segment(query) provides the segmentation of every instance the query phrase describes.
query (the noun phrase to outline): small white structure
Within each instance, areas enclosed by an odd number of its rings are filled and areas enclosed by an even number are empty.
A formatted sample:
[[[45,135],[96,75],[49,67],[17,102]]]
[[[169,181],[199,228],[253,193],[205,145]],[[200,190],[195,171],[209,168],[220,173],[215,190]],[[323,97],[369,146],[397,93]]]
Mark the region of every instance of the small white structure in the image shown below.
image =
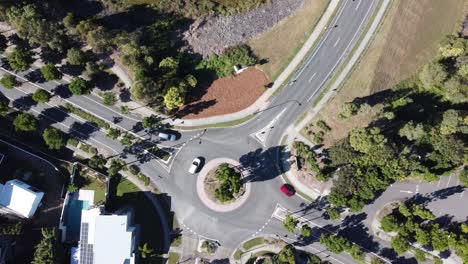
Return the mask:
[[[237,64],[233,66],[235,74],[235,75],[239,75],[241,73],[248,68],[246,67],[242,67],[242,65],[238,64]]]
[[[135,264],[136,234],[136,227],[131,225],[131,213],[120,215],[103,215],[101,207],[91,207],[88,209],[83,208],[81,212],[80,240],[77,248],[72,248],[71,261],[72,264],[105,264],[109,263],[124,264]]]
[[[44,193],[33,187],[19,180],[15,179],[7,182],[3,185],[0,184],[0,206],[5,207],[13,211],[19,215],[28,218],[32,217],[36,211],[39,206]]]

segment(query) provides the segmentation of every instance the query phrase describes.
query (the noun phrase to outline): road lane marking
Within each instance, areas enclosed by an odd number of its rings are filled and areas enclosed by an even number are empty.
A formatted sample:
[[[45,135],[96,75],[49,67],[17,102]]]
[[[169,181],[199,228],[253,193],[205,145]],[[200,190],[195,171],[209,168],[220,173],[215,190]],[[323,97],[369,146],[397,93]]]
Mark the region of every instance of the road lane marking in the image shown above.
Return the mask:
[[[439,177],[439,181],[438,182],[437,187],[439,187],[442,179],[442,177]]]
[[[447,188],[449,186],[451,178],[452,178],[453,173],[451,174],[450,174],[449,178],[445,187]]]
[[[308,82],[310,83],[315,76],[316,76],[317,72],[316,72],[309,78]]]
[[[338,38],[334,44],[333,47],[336,47],[339,42],[341,38],[339,36]]]
[[[369,13],[372,9],[372,7],[375,2],[372,2],[372,3],[366,13],[358,28],[353,37],[344,50],[342,54],[331,70],[328,73],[321,83],[308,99],[307,102],[309,102],[315,95],[320,89],[324,83],[328,80],[329,77],[333,72],[337,66],[341,61],[346,54],[347,56],[347,52],[349,48],[358,34],[362,29],[362,26],[363,24],[366,20],[369,14]]]
[[[250,135],[252,137],[259,142],[262,146],[266,147],[266,142],[268,138],[270,133],[274,127],[274,125],[279,119],[287,109],[289,107],[286,107],[271,121],[263,128],[255,133]]]
[[[412,194],[413,192],[412,191],[400,190],[401,193],[407,193]]]
[[[356,10],[358,10],[360,6],[362,0],[359,0],[359,1],[355,9]]]

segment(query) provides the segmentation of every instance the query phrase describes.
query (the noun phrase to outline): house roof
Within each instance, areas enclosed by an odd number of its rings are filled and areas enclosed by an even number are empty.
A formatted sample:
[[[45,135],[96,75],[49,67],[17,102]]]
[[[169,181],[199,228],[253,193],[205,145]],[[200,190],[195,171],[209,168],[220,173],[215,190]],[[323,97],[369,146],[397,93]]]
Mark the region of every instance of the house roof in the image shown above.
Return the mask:
[[[35,213],[44,194],[35,188],[19,180],[15,179],[7,182],[2,187],[0,193],[0,205],[8,208],[12,210],[25,217],[31,217]]]
[[[128,228],[128,215],[101,215],[96,218],[94,240],[94,263],[98,264],[105,263],[128,264],[133,263],[132,259],[133,251],[133,227]]]
[[[129,215],[101,215],[100,207],[82,211],[79,251],[74,254],[74,258],[78,259],[78,263],[85,264],[102,264],[106,263],[127,264],[133,264],[135,261],[133,252],[134,248],[135,227],[129,225]]]

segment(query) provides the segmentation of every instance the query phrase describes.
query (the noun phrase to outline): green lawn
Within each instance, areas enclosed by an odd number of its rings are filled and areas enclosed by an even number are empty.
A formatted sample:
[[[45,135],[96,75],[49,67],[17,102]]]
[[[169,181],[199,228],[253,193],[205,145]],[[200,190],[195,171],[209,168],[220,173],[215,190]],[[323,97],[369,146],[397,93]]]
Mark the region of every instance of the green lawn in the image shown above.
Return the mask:
[[[86,176],[87,181],[89,181],[89,183],[80,188],[83,190],[93,190],[94,192],[94,204],[98,204],[104,202],[105,198],[106,183],[103,181],[97,178],[90,176]]]
[[[260,237],[256,238],[255,238],[244,243],[242,246],[245,250],[248,250],[256,246],[260,245],[264,243],[264,239]]]

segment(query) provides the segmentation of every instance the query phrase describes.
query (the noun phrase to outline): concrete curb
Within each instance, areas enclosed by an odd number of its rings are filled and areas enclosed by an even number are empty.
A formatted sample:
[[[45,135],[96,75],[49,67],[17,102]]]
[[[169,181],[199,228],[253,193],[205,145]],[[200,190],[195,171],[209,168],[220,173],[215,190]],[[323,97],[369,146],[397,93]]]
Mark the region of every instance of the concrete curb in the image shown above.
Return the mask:
[[[249,182],[245,184],[245,193],[241,197],[241,198],[231,203],[225,204],[220,204],[213,201],[208,197],[204,187],[204,182],[207,175],[211,170],[215,168],[219,165],[223,163],[228,163],[237,167],[241,166],[239,162],[231,159],[225,158],[219,158],[208,161],[200,172],[197,178],[196,188],[198,196],[202,203],[210,209],[217,212],[228,212],[233,211],[241,207],[247,200],[250,195],[251,189],[251,183]],[[249,175],[242,171],[241,170],[242,177],[244,178]]]

